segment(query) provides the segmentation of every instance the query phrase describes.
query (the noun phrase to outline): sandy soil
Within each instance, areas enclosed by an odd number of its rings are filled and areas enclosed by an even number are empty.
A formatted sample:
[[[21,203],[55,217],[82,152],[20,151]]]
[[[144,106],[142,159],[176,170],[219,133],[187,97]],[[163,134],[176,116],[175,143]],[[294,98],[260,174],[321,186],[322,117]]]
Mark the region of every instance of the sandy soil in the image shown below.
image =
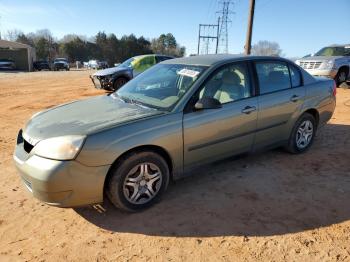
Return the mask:
[[[302,155],[291,155],[278,150],[222,161],[195,172],[194,176],[172,183],[161,203],[142,213],[126,214],[114,209],[110,204],[105,203],[106,212],[101,214],[89,207],[76,209],[61,209],[45,205],[34,199],[24,189],[12,163],[12,154],[17,133],[33,113],[70,100],[81,99],[102,93],[93,88],[87,71],[6,74],[0,74],[0,261],[101,261],[110,260],[133,261],[261,261],[350,261],[350,90],[338,89],[336,113],[328,125],[320,130],[311,151]]]

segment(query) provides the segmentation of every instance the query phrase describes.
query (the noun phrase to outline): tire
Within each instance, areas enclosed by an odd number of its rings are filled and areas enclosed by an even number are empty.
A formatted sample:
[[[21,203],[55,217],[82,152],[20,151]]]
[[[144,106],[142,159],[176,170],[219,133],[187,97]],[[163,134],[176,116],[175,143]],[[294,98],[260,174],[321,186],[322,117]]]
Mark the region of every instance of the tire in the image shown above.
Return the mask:
[[[288,144],[285,148],[288,152],[295,154],[303,153],[307,151],[311,146],[315,137],[317,129],[317,124],[315,119],[314,116],[308,113],[304,113],[296,122],[292,130],[292,132],[289,139]]]
[[[116,79],[113,84],[113,90],[116,91],[120,88],[126,83],[129,82],[127,81],[129,80],[124,77],[120,77]]]
[[[136,152],[129,154],[121,159],[111,171],[110,175],[106,184],[106,195],[115,207],[130,212],[140,211],[153,205],[160,200],[162,194],[166,191],[169,181],[169,168],[164,158],[158,154],[151,151],[146,151],[142,152]]]
[[[346,68],[341,68],[338,72],[335,78],[335,81],[338,88],[342,83],[346,81],[348,76],[348,69]]]

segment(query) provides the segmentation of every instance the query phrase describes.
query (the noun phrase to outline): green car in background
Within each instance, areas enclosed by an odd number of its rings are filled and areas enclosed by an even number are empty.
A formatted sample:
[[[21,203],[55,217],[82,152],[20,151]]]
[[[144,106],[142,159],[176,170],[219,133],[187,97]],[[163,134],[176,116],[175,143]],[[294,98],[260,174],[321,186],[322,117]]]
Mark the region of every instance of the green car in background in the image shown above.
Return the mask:
[[[154,66],[127,83],[115,93],[73,102],[55,107],[35,114],[18,134],[14,157],[15,164],[26,187],[35,197],[48,204],[60,207],[72,207],[103,202],[105,194],[116,207],[129,211],[141,210],[157,202],[166,190],[170,180],[181,178],[199,166],[234,155],[283,146],[288,151],[295,154],[307,151],[313,143],[317,130],[328,122],[334,112],[336,88],[333,80],[315,78],[289,60],[275,57],[220,55],[206,55],[168,60]]]
[[[127,82],[142,72],[160,62],[174,58],[170,56],[151,54],[153,55],[142,55],[133,57],[127,60],[116,67],[100,70],[90,76],[90,77],[96,89],[104,89],[108,91],[116,91]]]

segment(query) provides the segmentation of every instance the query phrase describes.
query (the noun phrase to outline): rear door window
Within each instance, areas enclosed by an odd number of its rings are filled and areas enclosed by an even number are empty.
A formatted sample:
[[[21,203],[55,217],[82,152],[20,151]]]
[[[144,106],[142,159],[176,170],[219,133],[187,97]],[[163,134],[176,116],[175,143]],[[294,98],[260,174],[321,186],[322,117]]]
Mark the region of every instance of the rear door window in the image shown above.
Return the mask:
[[[275,61],[264,61],[260,62],[255,62],[255,64],[258,80],[259,82],[260,94],[265,94],[274,92],[291,88],[291,82],[288,68],[287,63],[283,62]]]

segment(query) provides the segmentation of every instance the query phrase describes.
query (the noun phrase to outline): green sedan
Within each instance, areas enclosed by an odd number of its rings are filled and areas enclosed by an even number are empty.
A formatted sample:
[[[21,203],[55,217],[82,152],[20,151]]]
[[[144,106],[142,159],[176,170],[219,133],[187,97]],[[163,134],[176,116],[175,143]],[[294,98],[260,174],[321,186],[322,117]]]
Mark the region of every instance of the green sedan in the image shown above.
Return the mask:
[[[58,106],[35,114],[18,134],[14,157],[15,164],[26,188],[37,198],[51,205],[62,207],[72,207],[103,202],[105,194],[117,208],[129,211],[136,211],[149,207],[158,201],[166,190],[169,182],[189,174],[196,167],[234,155],[281,146],[291,153],[303,153],[309,149],[319,128],[326,124],[331,117],[335,108],[335,85],[333,80],[315,78],[289,60],[283,58],[224,55],[207,55],[167,60],[152,67],[127,83],[115,93],[95,97]]]

